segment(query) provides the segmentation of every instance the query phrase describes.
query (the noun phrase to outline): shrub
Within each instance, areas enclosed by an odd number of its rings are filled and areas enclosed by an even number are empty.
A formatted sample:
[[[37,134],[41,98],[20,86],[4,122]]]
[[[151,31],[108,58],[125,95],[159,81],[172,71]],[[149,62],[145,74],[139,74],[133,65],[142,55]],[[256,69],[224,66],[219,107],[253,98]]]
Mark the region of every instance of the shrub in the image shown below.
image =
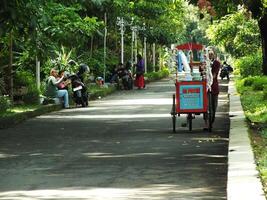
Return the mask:
[[[240,71],[240,75],[243,77],[254,76],[261,75],[262,63],[262,57],[261,53],[257,53],[246,56],[236,60],[234,64],[235,68],[236,68]]]
[[[262,90],[265,88],[263,87],[267,85],[267,76],[262,76],[264,77],[257,77],[255,78],[253,83],[252,85],[252,89],[255,90]]]
[[[169,68],[163,68],[161,72],[163,78],[164,77],[168,77],[170,73],[168,69]]]
[[[267,85],[265,85],[263,91],[263,96],[264,100],[267,100]]]
[[[8,96],[0,96],[0,113],[4,112],[11,107],[11,102]]]
[[[35,80],[34,76],[31,72],[25,71],[17,71],[14,78],[14,83],[15,87],[19,87],[24,86],[28,87],[34,84],[35,84]]]
[[[253,82],[254,84],[255,79],[257,79],[257,75],[256,77],[248,76],[250,77],[244,78],[244,86],[249,87],[247,86],[252,86]]]
[[[27,94],[23,95],[22,98],[23,102],[26,104],[30,105],[34,104],[38,104],[39,102],[39,98],[40,92],[37,88],[36,86],[32,86],[28,88],[28,90]]]
[[[158,80],[162,78],[167,77],[169,75],[169,71],[168,68],[163,68],[161,71],[155,72],[146,73],[145,76],[146,77],[151,81],[152,79],[152,81],[154,80]]]

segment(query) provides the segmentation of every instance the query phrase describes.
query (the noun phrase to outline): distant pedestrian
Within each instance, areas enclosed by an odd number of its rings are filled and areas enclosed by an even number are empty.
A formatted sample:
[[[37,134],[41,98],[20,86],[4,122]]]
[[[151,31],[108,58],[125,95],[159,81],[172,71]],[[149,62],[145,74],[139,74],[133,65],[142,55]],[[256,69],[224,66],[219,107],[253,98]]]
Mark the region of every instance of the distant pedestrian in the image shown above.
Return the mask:
[[[140,89],[145,88],[145,84],[144,75],[145,69],[144,64],[144,60],[140,54],[138,54],[137,57],[136,72],[135,86],[139,88],[137,89]]]

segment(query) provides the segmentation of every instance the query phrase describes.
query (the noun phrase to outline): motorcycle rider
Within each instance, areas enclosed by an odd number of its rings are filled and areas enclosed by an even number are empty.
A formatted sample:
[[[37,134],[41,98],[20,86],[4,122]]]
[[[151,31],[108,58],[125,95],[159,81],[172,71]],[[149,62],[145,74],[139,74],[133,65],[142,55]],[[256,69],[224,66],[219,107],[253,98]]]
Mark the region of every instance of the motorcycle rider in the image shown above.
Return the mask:
[[[222,67],[220,74],[221,79],[223,80],[224,77],[227,77],[228,82],[230,80],[229,76],[232,71],[233,73],[233,69],[228,63],[227,65],[226,61],[224,61]]]

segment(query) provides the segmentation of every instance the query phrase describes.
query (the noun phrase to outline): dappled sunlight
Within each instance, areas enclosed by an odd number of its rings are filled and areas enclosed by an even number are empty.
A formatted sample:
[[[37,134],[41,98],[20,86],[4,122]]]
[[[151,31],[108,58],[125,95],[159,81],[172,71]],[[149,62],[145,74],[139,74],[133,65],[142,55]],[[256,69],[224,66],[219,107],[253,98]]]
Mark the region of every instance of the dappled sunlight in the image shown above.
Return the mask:
[[[186,154],[182,156],[187,157],[199,157],[214,158],[227,158],[227,156],[225,155],[217,155],[203,154]]]
[[[112,100],[100,101],[99,100],[98,105],[104,105],[113,106],[117,105],[121,106],[128,105],[171,105],[172,103],[172,99],[171,97],[169,98],[159,98],[153,99],[155,98],[141,99],[130,99]]]
[[[207,142],[222,141],[227,141],[228,143],[229,139],[228,138],[224,138],[219,136],[214,135],[211,137],[195,137],[191,139],[191,140],[195,141],[193,140],[197,141],[201,141],[205,142],[203,141]]]
[[[11,158],[16,157],[19,155],[11,154],[0,153],[0,159]]]
[[[132,158],[137,157],[150,156],[154,156],[163,155],[163,153],[139,153],[123,154],[117,155],[110,153],[103,153],[98,152],[94,153],[84,153],[81,155],[87,156],[89,158]]]
[[[144,187],[126,188],[112,187],[108,188],[100,187],[69,187],[54,189],[27,190],[9,191],[0,193],[0,200],[34,200],[49,199],[60,200],[64,199],[95,200],[119,199],[121,200],[136,199],[159,200],[172,199],[176,199],[180,194],[184,199],[188,195],[192,195],[194,192],[196,197],[198,193],[199,194],[205,194],[213,192],[213,188],[201,187],[196,187],[186,188],[179,185],[165,184],[152,184]],[[200,198],[193,198],[196,199],[202,199]]]
[[[149,118],[170,118],[170,114],[120,114],[116,115],[105,114],[101,115],[69,115],[71,116],[63,115],[45,115],[37,117],[37,118],[42,119],[132,119]]]

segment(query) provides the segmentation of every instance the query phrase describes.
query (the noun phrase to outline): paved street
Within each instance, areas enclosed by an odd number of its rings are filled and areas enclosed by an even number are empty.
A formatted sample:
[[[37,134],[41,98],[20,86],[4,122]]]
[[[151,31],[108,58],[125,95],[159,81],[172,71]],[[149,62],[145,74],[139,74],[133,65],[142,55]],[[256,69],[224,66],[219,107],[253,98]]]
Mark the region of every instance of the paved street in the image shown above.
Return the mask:
[[[90,103],[89,108],[70,109],[52,113],[29,120],[13,128],[0,131],[0,200],[38,200],[42,199],[55,200],[69,199],[78,200],[100,200],[107,199],[124,200],[135,199],[158,200],[174,199],[185,200],[213,200],[226,199],[227,161],[229,126],[227,86],[226,82],[222,83],[216,122],[212,133],[202,132],[203,124],[202,115],[193,120],[193,131],[189,132],[187,127],[181,127],[181,123],[186,121],[184,116],[177,119],[177,134],[172,134],[170,113],[172,101],[172,95],[175,91],[173,81],[164,80],[147,85],[147,90],[121,91],[102,99]]]

